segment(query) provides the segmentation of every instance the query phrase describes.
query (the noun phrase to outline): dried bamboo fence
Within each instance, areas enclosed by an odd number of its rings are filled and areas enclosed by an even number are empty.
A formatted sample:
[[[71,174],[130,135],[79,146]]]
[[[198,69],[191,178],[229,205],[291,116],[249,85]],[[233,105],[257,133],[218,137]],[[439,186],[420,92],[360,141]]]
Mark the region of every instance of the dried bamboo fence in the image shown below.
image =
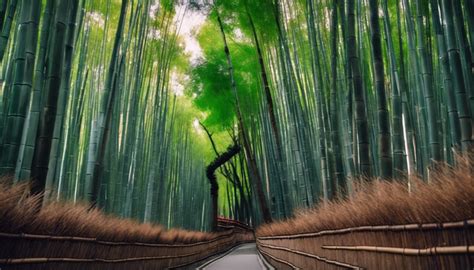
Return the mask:
[[[445,223],[416,224],[387,226],[366,226],[301,234],[258,237],[257,242],[258,247],[264,257],[278,269],[403,269],[474,269],[474,219],[464,221]]]
[[[242,230],[242,226],[236,226],[220,233],[214,238],[206,241],[183,244],[160,244],[102,241],[95,238],[53,236],[41,235],[0,233],[0,269],[4,270],[9,269],[105,269],[156,269],[181,268],[211,256],[229,249],[238,244],[246,242],[254,241],[253,231],[247,230]],[[228,228],[229,224],[222,225]]]

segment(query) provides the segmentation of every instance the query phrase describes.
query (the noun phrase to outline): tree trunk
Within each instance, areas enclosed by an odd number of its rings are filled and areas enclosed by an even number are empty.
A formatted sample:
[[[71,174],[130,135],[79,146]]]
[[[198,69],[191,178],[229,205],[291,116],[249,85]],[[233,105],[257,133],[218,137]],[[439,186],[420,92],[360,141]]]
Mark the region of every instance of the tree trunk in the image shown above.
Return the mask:
[[[206,171],[206,175],[209,180],[211,187],[210,191],[212,203],[211,209],[212,217],[211,223],[211,227],[213,231],[217,231],[218,227],[217,228],[218,210],[218,190],[219,188],[216,177],[215,172],[218,168],[228,161],[234,156],[239,153],[241,148],[238,144],[233,144],[235,145],[229,147],[226,152],[221,155],[216,157],[216,159],[207,166]]]

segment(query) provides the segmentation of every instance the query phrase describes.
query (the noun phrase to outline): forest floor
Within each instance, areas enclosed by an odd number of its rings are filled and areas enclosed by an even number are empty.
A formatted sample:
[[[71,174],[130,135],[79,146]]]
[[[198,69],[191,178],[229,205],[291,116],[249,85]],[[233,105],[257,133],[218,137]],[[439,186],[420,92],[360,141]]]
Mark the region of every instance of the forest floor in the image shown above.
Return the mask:
[[[208,270],[212,270],[225,269],[230,270],[239,269],[252,270],[271,269],[275,269],[266,262],[264,258],[260,256],[257,250],[255,243],[249,243],[240,245],[221,255],[206,262],[196,269]]]

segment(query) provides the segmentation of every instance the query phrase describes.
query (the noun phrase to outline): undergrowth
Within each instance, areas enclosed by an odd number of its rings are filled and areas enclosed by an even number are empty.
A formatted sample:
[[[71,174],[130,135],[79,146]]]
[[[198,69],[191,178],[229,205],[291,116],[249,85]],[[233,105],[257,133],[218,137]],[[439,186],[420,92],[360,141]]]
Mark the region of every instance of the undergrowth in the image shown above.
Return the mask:
[[[256,232],[257,236],[265,236],[286,235],[315,232],[362,226],[391,225],[454,222],[466,220],[474,218],[474,181],[472,164],[474,164],[473,160],[469,161],[458,157],[456,167],[445,165],[438,165],[436,170],[431,171],[430,181],[426,182],[416,176],[410,179],[409,184],[404,180],[385,181],[375,180],[355,181],[356,185],[354,194],[344,200],[328,202],[323,202],[314,208],[297,211],[291,219],[261,226]]]

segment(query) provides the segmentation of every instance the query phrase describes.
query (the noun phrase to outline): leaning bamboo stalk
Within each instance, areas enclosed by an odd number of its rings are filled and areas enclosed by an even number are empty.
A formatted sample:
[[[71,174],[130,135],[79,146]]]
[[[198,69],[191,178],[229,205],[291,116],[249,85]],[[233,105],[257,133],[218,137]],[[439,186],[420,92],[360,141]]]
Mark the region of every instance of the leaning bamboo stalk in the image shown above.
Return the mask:
[[[428,248],[423,249],[405,248],[392,247],[370,246],[322,246],[322,249],[335,250],[361,251],[364,251],[380,253],[388,253],[402,255],[413,255],[417,256],[424,255],[437,255],[460,254],[474,254],[474,246],[439,246]]]
[[[405,231],[424,230],[447,229],[463,229],[461,228],[470,229],[474,226],[474,218],[469,220],[456,222],[438,223],[415,224],[395,225],[364,226],[348,228],[333,230],[326,230],[318,232],[312,233],[307,233],[286,235],[259,237],[256,239],[261,240],[288,239],[306,238],[317,237],[325,235],[343,234],[355,232],[360,232],[365,231],[369,232],[384,231]]]

